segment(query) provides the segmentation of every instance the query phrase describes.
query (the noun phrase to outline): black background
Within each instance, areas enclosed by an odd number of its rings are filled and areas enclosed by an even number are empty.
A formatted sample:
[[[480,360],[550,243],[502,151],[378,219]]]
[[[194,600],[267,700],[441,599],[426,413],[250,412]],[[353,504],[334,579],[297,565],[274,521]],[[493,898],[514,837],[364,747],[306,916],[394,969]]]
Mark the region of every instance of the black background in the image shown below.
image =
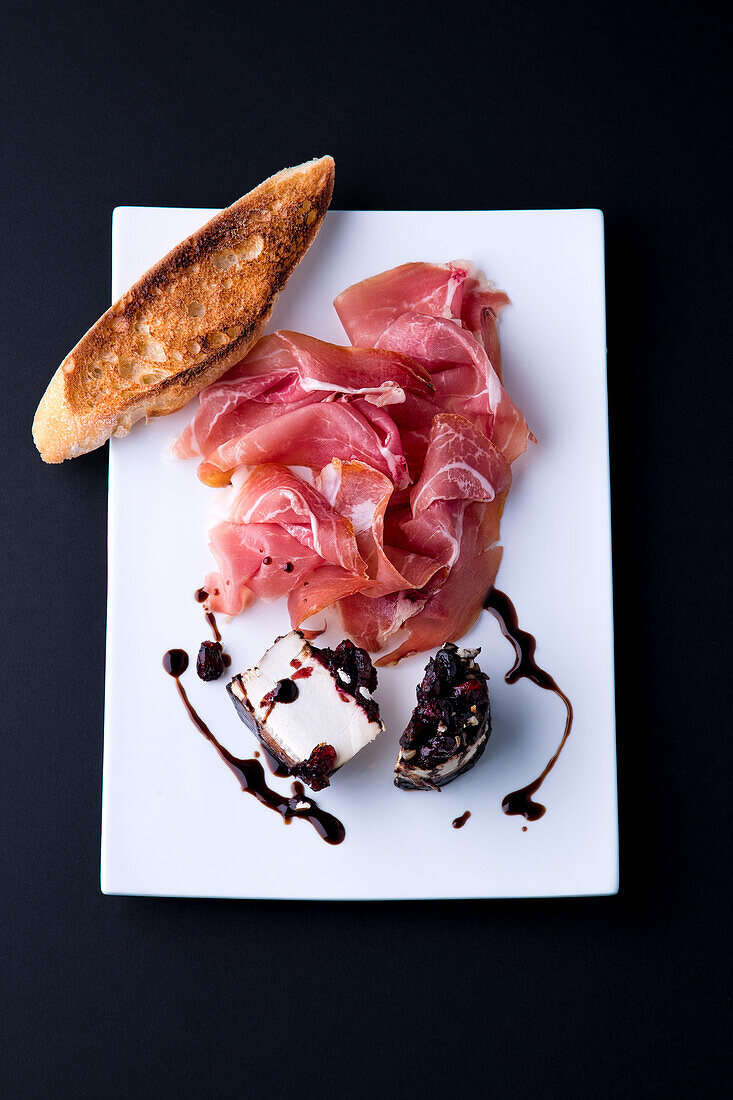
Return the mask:
[[[635,1096],[722,1094],[729,1062],[728,912],[723,894],[729,865],[730,733],[722,629],[729,617],[728,536],[730,323],[728,85],[721,5],[603,3],[355,6],[234,5],[6,4],[2,37],[2,453],[4,621],[2,675],[1,1089],[8,1096],[254,1095]],[[29,439],[33,410],[56,364],[109,302],[111,208],[121,204],[223,206],[271,172],[327,151],[336,156],[336,208],[510,208],[599,206],[606,214],[622,884],[618,898],[555,901],[385,904],[246,903],[102,897],[98,886],[105,610],[106,451],[57,467],[43,467]],[[396,837],[392,857],[430,859],[417,834]]]

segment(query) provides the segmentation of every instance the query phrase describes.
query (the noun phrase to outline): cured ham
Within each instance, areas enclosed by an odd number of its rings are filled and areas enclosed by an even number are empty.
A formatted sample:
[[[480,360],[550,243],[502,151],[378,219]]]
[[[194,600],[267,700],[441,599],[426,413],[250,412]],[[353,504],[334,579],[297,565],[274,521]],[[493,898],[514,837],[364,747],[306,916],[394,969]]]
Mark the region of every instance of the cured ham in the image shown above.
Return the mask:
[[[205,458],[232,439],[237,438],[289,410],[338,396],[360,397],[378,407],[403,402],[407,393],[432,393],[433,387],[428,371],[400,354],[384,349],[341,347],[293,332],[281,331],[260,340],[245,359],[219,381],[200,394],[198,412],[174,445],[174,456],[181,458],[200,456]]]
[[[271,599],[287,595],[301,578],[306,577],[320,562],[318,554],[285,532],[275,524],[238,524],[226,521],[209,530],[209,545],[219,570],[206,575],[204,585],[207,595],[206,605],[210,610],[233,616],[246,609],[257,597]],[[282,567],[287,563],[293,567],[287,571]]]
[[[461,638],[472,626],[481,611],[485,597],[492,587],[501,561],[502,547],[498,545],[485,547],[485,529],[494,530],[495,520],[476,504],[470,504],[460,516],[460,531],[457,556],[445,582],[405,624],[407,635],[395,649],[378,661],[379,665],[395,664],[404,657],[441,646],[448,640]]]
[[[394,351],[398,349],[429,369],[435,388],[434,403],[437,410],[448,412],[457,412],[470,418],[504,453],[511,463],[526,449],[529,431],[523,416],[506,392],[485,348],[472,333],[448,320],[412,313],[403,313],[379,336],[378,345]]]
[[[352,344],[364,343],[410,357],[428,371],[436,389],[432,399],[420,394],[394,417],[401,431],[406,434],[405,449],[411,472],[419,463],[430,412],[455,412],[469,417],[504,453],[511,463],[526,449],[529,431],[523,416],[508,396],[502,384],[497,315],[509,300],[506,294],[481,277],[469,263],[458,261],[446,265],[409,263],[354,285],[335,298],[334,306]]]
[[[231,615],[242,612],[256,599],[286,598],[292,627],[329,608],[338,609],[346,633],[361,647],[382,654],[380,665],[459,639],[473,625],[501,562],[500,520],[511,481],[511,465],[532,438],[523,415],[503,388],[497,318],[509,299],[465,260],[445,264],[410,263],[350,286],[333,303],[353,346],[341,347],[285,330],[266,337],[229,374],[200,395],[198,411],[173,448],[177,457],[200,457],[199,476],[210,485],[228,486],[219,498],[224,519],[208,533],[217,570],[205,578],[209,609]],[[293,466],[312,471],[299,477]]]
[[[464,324],[468,330],[480,333],[482,310],[489,308],[496,315],[509,301],[508,296],[480,275],[469,261],[455,261],[445,264],[407,263],[352,285],[336,297],[334,307],[352,344],[362,346],[376,346],[379,338],[386,328],[403,313],[418,313],[431,317],[450,319]]]
[[[467,419],[454,415],[439,415],[434,419],[422,479],[413,489],[411,506],[397,511],[389,528],[389,536],[403,549],[432,559],[438,566],[423,590],[384,597],[376,610],[363,592],[341,601],[342,622],[359,645],[368,641],[373,651],[380,649],[403,627],[407,633],[400,645],[380,663],[391,663],[408,654],[441,645],[447,640],[460,637],[474,621],[493,582],[502,555],[497,543],[501,513],[512,480],[509,465],[498,450]]]
[[[298,580],[288,595],[288,609],[291,623],[295,628],[314,615],[365,587],[367,583],[366,579],[349,573],[337,566],[325,563],[317,566],[309,576]]]
[[[332,508],[322,495],[286,467],[268,464],[257,467],[250,473],[238,478],[229,495],[229,519],[236,524],[252,524],[265,523],[276,524],[289,535],[316,552],[321,559],[361,575],[367,572],[358,550],[353,526],[349,519]]]
[[[211,549],[220,571],[206,576],[207,607],[233,616],[245,608],[256,598],[273,599],[287,594],[294,626],[331,603],[370,584],[367,568],[359,553],[352,523],[333,510],[323,496],[287,468],[264,464],[236,482],[227,492],[229,519],[209,532]]]
[[[284,412],[277,418],[266,421],[253,430],[228,440],[209,455],[208,464],[225,472],[240,465],[250,466],[271,462],[320,469],[335,457],[345,461],[360,461],[372,466],[389,477],[398,490],[409,484],[409,474],[397,426],[385,410],[360,399],[349,401],[339,399],[329,402],[320,402]]]
[[[372,599],[390,593],[423,587],[441,566],[433,558],[413,551],[384,545],[384,521],[387,507],[394,490],[392,482],[381,473],[362,463],[344,463],[336,459],[321,472],[318,482],[322,492],[335,510],[351,522],[359,551],[367,567],[372,582],[365,590],[365,597]]]
[[[441,414],[434,418],[431,429],[429,443],[420,479],[410,492],[412,515],[417,518],[439,500],[450,502],[475,501],[492,502],[508,491],[511,480],[511,472],[507,462],[500,450],[465,418],[457,415]]]

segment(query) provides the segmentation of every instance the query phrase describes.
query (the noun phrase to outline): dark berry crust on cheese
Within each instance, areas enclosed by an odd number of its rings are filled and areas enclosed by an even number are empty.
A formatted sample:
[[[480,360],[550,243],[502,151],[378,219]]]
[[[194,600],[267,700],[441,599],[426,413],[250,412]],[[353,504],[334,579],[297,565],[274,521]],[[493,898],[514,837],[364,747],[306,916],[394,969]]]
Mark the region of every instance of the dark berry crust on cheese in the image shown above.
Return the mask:
[[[303,780],[307,784],[316,792],[330,786],[330,777],[336,769],[336,753],[332,745],[324,742],[315,747],[307,760],[292,769],[292,774]]]
[[[332,673],[340,689],[355,699],[365,712],[369,721],[379,721],[379,706],[371,696],[372,692],[376,690],[378,683],[378,675],[366,650],[355,646],[352,641],[345,639],[335,649],[312,647],[313,655]]]
[[[436,790],[473,767],[482,754],[491,731],[488,678],[477,665],[475,658],[480,651],[460,649],[448,642],[428,663],[423,679],[416,690],[417,702],[409,723],[400,740],[401,749],[395,769],[395,784],[402,789]]]

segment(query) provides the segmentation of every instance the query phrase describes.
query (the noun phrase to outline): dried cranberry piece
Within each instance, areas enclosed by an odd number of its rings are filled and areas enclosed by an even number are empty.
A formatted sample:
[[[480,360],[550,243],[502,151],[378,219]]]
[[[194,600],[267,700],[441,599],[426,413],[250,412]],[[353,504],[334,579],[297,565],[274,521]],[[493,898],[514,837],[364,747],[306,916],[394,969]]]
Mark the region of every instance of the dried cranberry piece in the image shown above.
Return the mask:
[[[359,677],[369,678],[372,670],[372,664],[369,655],[361,648],[355,647],[351,655],[356,672]]]
[[[343,639],[337,646],[333,653],[334,659],[339,667],[345,667],[356,648],[353,642],[349,639]]]
[[[437,695],[439,686],[439,673],[435,660],[431,658],[426,667],[424,677],[417,690],[418,697],[421,695]]]
[[[486,684],[475,678],[472,677],[467,679],[462,683],[458,684],[453,687],[452,694],[454,698],[469,701],[473,704],[486,694]]]
[[[414,740],[414,729],[413,722],[412,719],[399,739],[400,746],[404,748],[409,748],[412,744]]]
[[[204,681],[208,682],[218,679],[222,674],[224,670],[223,648],[220,642],[207,640],[202,642],[197,656],[196,669],[198,676]]]
[[[446,648],[442,648],[437,654],[435,658],[435,662],[439,676],[444,682],[451,683],[458,679],[460,668],[460,663],[456,655]]]
[[[420,763],[428,767],[433,767],[448,760],[456,752],[457,744],[456,736],[448,735],[436,735],[426,742],[419,750]]]
[[[422,726],[433,726],[433,733],[439,725],[448,726],[453,718],[453,711],[446,701],[434,698],[419,701],[415,713],[415,720]]]
[[[293,774],[301,778],[316,792],[330,786],[329,777],[335,768],[336,758],[336,752],[333,746],[325,742],[316,746],[312,751],[308,759],[293,769]]]

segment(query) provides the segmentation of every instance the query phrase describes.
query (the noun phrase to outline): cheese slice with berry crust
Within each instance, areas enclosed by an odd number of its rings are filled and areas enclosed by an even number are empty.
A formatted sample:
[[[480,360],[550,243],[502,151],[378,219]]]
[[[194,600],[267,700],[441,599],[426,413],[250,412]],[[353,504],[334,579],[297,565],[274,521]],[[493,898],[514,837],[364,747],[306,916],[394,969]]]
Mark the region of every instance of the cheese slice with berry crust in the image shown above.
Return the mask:
[[[377,685],[377,674],[367,653],[346,640],[334,649],[313,647],[299,630],[276,639],[256,666],[234,677],[228,686],[230,696],[240,717],[281,765],[317,791],[328,786],[332,774],[346,763],[383,730],[378,705],[372,694]]]
[[[491,732],[491,723],[488,678],[478,666],[475,659],[480,650],[459,648],[447,642],[429,662],[422,681],[417,689],[417,703],[407,727],[400,740],[400,751],[395,769],[395,785],[405,790],[437,790],[473,767],[482,755]]]

